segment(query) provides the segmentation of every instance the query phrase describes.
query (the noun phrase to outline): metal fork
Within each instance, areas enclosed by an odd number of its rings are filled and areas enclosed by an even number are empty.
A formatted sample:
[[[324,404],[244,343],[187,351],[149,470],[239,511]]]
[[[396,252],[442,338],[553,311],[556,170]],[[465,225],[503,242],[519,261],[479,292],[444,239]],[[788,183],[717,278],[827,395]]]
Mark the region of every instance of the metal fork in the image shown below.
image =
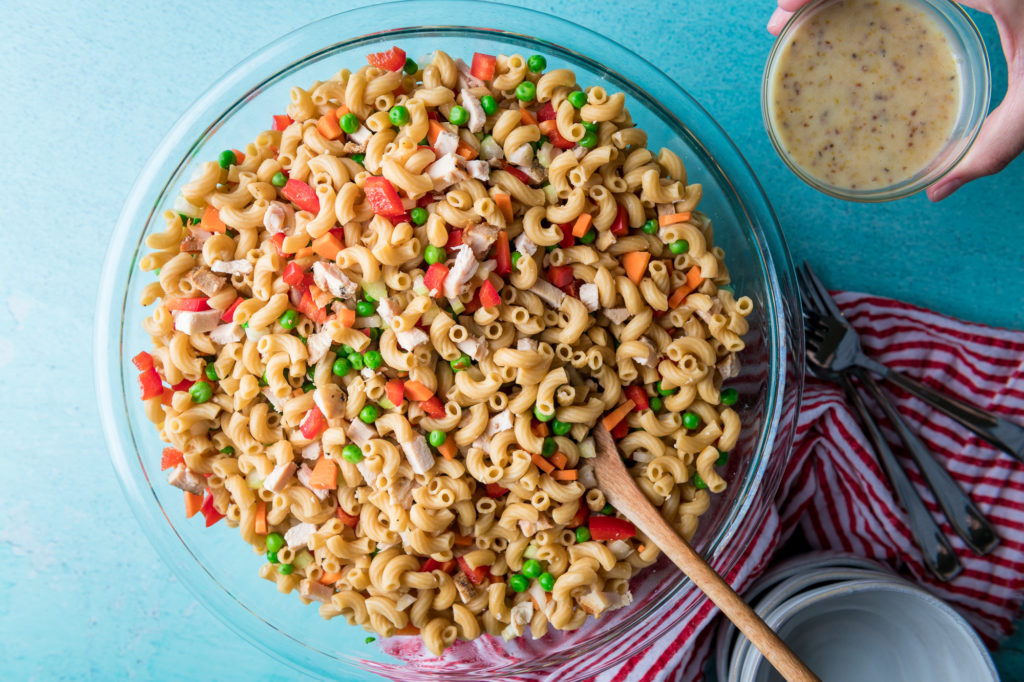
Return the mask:
[[[810,361],[840,374],[851,372],[879,404],[917,465],[925,481],[953,528],[971,550],[978,554],[984,554],[992,550],[998,543],[998,537],[988,521],[950,475],[938,462],[924,444],[911,430],[886,396],[867,372],[855,366],[838,367],[823,361],[824,354],[808,351],[807,356]],[[826,301],[831,302],[831,297],[810,280],[810,268],[805,264],[805,272],[798,272],[805,294],[805,318],[809,321],[820,320],[823,310],[828,308]],[[821,339],[820,329],[811,324],[808,336],[808,348]]]
[[[807,353],[814,356],[819,363],[840,372],[853,367],[859,367],[899,386],[957,422],[994,446],[1024,462],[1024,427],[990,413],[975,406],[934,390],[870,358],[863,352],[856,332],[842,314],[825,287],[805,262],[802,274],[798,271],[808,295],[813,294],[818,298],[818,315],[811,316],[810,322],[813,333],[807,337]]]

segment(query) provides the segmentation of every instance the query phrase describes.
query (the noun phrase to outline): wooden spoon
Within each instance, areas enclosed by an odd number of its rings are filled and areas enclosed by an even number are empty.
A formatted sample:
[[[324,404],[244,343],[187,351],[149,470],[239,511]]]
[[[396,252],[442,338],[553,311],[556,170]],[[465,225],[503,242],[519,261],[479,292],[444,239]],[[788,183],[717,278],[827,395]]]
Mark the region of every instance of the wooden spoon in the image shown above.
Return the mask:
[[[672,529],[636,486],[624,465],[612,437],[602,424],[598,423],[592,431],[596,442],[596,457],[592,460],[599,486],[610,503],[647,536],[683,571],[752,643],[788,682],[821,682],[815,675],[759,616],[704,560],[691,546]]]

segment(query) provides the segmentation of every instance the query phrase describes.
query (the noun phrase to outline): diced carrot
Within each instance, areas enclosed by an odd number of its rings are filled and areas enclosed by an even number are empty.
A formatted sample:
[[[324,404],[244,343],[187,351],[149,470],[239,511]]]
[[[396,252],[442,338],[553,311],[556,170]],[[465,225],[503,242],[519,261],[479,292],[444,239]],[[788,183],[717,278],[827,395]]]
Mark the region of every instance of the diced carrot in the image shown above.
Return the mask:
[[[319,583],[323,585],[332,585],[341,579],[344,575],[340,572],[336,572],[334,573],[324,573],[318,580]]]
[[[343,134],[339,124],[338,117],[332,112],[328,112],[319,118],[316,125],[317,129],[323,137],[329,140],[335,140],[340,138]]]
[[[455,533],[453,543],[458,546],[472,546],[474,542],[472,537],[456,534]]]
[[[635,407],[635,403],[631,400],[627,400],[618,406],[604,417],[602,421],[605,428],[610,431],[615,428],[630,411]]]
[[[233,165],[241,165],[244,161],[246,157],[244,153],[236,149],[232,149],[236,157],[236,163]]]
[[[533,114],[525,108],[520,108],[521,118],[521,125],[537,125],[537,121]]]
[[[678,288],[669,298],[668,302],[669,310],[678,307],[687,296],[695,290],[700,285],[703,280],[699,266],[693,266],[687,273],[686,277],[687,279],[686,283]]]
[[[547,424],[535,419],[531,421],[531,430],[534,435],[542,438],[548,436],[549,432]]]
[[[334,260],[343,247],[340,241],[332,233],[328,232],[323,235],[313,240],[312,247],[314,253],[328,260]]]
[[[354,529],[358,525],[360,517],[357,515],[351,515],[346,512],[339,506],[336,510],[336,516],[344,525]]]
[[[356,314],[355,310],[343,308],[337,314],[336,319],[345,327],[351,328],[354,325]]]
[[[199,512],[203,504],[204,499],[202,495],[196,495],[185,490],[184,496],[186,516],[189,519]]]
[[[540,454],[532,454],[531,457],[534,463],[544,472],[549,474],[556,468]]]
[[[297,250],[294,255],[294,259],[298,260],[309,257],[315,255],[314,247],[310,246],[306,246]]]
[[[413,380],[405,381],[405,391],[407,399],[414,401],[424,401],[430,399],[434,395],[432,391],[420,382]]]
[[[427,138],[431,146],[435,145],[437,139],[440,134],[445,131],[444,127],[437,121],[431,119],[429,122],[429,126]]]
[[[256,504],[256,513],[254,523],[254,529],[257,534],[266,535],[268,532],[266,506],[266,502],[260,499]]]
[[[552,464],[559,469],[564,469],[567,463],[567,458],[565,454],[559,451],[553,454],[549,459]]]
[[[395,631],[395,635],[411,636],[420,634],[420,629],[412,624],[406,626],[401,629]]]
[[[224,233],[227,228],[225,224],[220,218],[218,209],[211,205],[207,205],[203,213],[200,225],[201,228],[209,232]]]
[[[479,154],[478,150],[465,142],[465,141],[460,140],[455,153],[466,160],[473,160],[477,158]]]
[[[588,213],[582,213],[577,219],[572,231],[573,237],[583,237],[589,229],[592,223],[592,216]]]
[[[689,221],[691,217],[691,211],[670,214],[659,216],[659,226],[663,227],[677,223]]]
[[[622,264],[627,275],[636,285],[640,284],[650,259],[650,252],[644,251],[633,251],[623,255],[622,260]]]
[[[511,222],[513,219],[513,209],[510,195],[504,193],[496,192],[493,197],[494,202],[505,218],[507,222]]]
[[[310,488],[321,490],[331,490],[337,488],[337,466],[334,461],[326,457],[322,456],[317,462],[309,479],[309,484]]]
[[[453,438],[448,437],[441,446],[437,448],[444,458],[448,460],[453,460],[457,453],[457,447]],[[406,382],[406,388],[408,388],[408,382]]]
[[[566,470],[561,470],[553,472],[551,476],[554,480],[561,481],[575,481],[578,477],[578,473],[576,469],[570,469]]]
[[[557,129],[557,122],[553,119],[549,119],[544,121],[543,121],[538,124],[540,130],[542,134],[549,136]]]
[[[340,105],[334,112],[336,117],[340,118],[344,115],[350,112],[349,108],[344,104]]]
[[[644,552],[646,548],[646,546],[642,543],[638,545],[636,550],[638,554],[640,554]]]

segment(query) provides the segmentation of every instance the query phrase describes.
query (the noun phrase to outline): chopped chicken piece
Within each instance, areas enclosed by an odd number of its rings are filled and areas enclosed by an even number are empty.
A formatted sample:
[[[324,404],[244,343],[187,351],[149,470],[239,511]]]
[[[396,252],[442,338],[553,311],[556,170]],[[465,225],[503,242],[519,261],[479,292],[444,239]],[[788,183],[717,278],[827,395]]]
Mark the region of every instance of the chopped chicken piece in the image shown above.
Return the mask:
[[[470,67],[459,57],[455,62],[458,73],[458,82],[461,89],[471,89],[485,86],[483,81],[472,75]]]
[[[449,298],[456,298],[461,293],[465,285],[473,276],[480,265],[469,246],[463,244],[456,248],[457,254],[453,265],[443,284],[443,294]]]
[[[310,443],[302,448],[300,452],[303,459],[311,461],[316,461],[320,456],[322,452],[322,446],[321,441],[318,440]]]
[[[360,420],[356,419],[351,422],[346,430],[346,434],[352,442],[361,447],[366,444],[369,440],[378,437],[378,432]]]
[[[481,339],[473,337],[470,337],[456,344],[457,348],[467,354],[474,360],[478,362],[484,359],[487,354],[487,347],[486,342]]]
[[[543,167],[549,167],[551,163],[557,155],[556,152],[556,148],[549,142],[545,141],[537,151],[536,154],[536,161]]]
[[[677,213],[675,209],[674,204],[669,203],[667,204],[657,204],[656,207],[657,214],[659,217],[667,215],[671,215]]]
[[[400,346],[405,350],[411,352],[421,345],[428,342],[429,338],[425,332],[417,328],[414,328],[410,330],[396,333],[396,338]]]
[[[491,167],[488,161],[478,159],[465,162],[465,167],[470,176],[476,179],[486,182],[489,180]]]
[[[608,608],[609,602],[604,593],[595,591],[591,591],[578,599],[580,607],[587,613],[592,616],[598,617],[604,611]]]
[[[476,133],[482,130],[486,121],[486,115],[478,98],[466,89],[462,89],[461,92],[462,105],[467,111],[469,115],[467,126],[470,132]]]
[[[330,292],[334,297],[345,299],[352,299],[358,291],[358,285],[346,276],[334,263],[318,261],[312,267],[313,280],[320,289]]]
[[[444,128],[438,135],[433,146],[434,149],[439,158],[448,155],[455,155],[459,141],[458,135]]]
[[[260,389],[262,393],[278,413],[283,413],[286,405],[289,400],[287,396],[283,397],[279,397],[268,387],[264,387]]]
[[[433,187],[435,191],[440,191],[445,189],[455,183],[465,179],[466,175],[458,166],[455,154],[451,153],[439,157],[440,158],[426,168],[426,172],[433,182]]]
[[[524,165],[517,165],[516,168],[525,175],[535,184],[542,182],[545,178],[546,171],[543,167],[537,163],[535,163],[528,166]]]
[[[608,606],[606,610],[609,611],[627,606],[633,601],[633,597],[631,593],[627,588],[625,592],[620,594],[619,592],[604,592],[603,594],[608,600]]]
[[[612,308],[603,310],[604,314],[609,320],[615,324],[623,324],[630,316],[628,309],[624,308]]]
[[[370,130],[363,125],[360,125],[358,129],[353,133],[347,134],[347,140],[354,142],[354,143],[364,145],[368,143],[373,134]]]
[[[580,299],[589,312],[596,312],[599,308],[599,290],[597,285],[592,283],[585,283],[580,286],[579,291]]]
[[[507,156],[507,163],[515,166],[520,170],[529,166],[533,160],[533,150],[530,145],[524,143],[510,152]]]
[[[647,367],[652,367],[656,366],[658,359],[658,353],[655,347],[647,337],[641,337],[640,340],[647,348],[648,352],[647,356],[643,357],[637,357],[636,361],[640,364]]]
[[[513,425],[511,413],[509,409],[505,409],[491,417],[486,428],[485,435],[489,437],[505,431],[509,431],[513,429]]]
[[[577,160],[580,160],[588,153],[589,149],[580,145],[578,145],[568,150],[576,156]]]
[[[464,604],[469,602],[476,598],[478,592],[476,588],[465,574],[461,570],[453,576],[453,581],[460,598]]]
[[[531,256],[538,250],[538,245],[535,243],[523,232],[514,240],[515,250],[526,256]]]
[[[360,371],[360,375],[366,380],[372,379],[376,372],[370,368],[365,367]]]
[[[498,238],[500,230],[496,227],[487,223],[480,223],[469,227],[464,230],[462,235],[463,243],[468,245],[472,250],[475,257],[479,260],[483,260],[492,246]]]
[[[368,467],[365,459],[357,463],[356,466],[364,481],[371,489],[376,490],[376,474],[372,473]]]
[[[300,596],[311,601],[317,601],[322,603],[326,603],[330,601],[334,593],[334,588],[330,585],[324,585],[314,580],[308,578],[300,581]]]
[[[196,253],[201,252],[206,241],[212,236],[211,232],[199,228],[193,227],[189,235],[184,238],[181,243],[180,248],[182,252]]]
[[[606,545],[618,561],[624,559],[634,552],[632,548],[627,542],[621,540],[613,540]]]
[[[296,477],[303,486],[308,489],[321,501],[325,500],[331,491],[324,489],[318,489],[310,487],[310,477],[312,476],[313,470],[305,463],[303,463],[296,473]]]
[[[314,402],[326,419],[330,420],[340,416],[345,411],[344,399],[341,387],[333,383],[329,383],[325,385],[316,387],[313,393]]]
[[[410,509],[414,501],[412,492],[421,485],[412,479],[402,478],[393,484],[389,492],[392,502],[406,510]]]
[[[212,310],[198,312],[186,311],[173,311],[174,325],[175,329],[189,335],[201,332],[210,332],[219,326],[221,311]]]
[[[310,335],[307,339],[307,354],[308,352],[307,364],[311,366],[316,364],[325,356],[331,345],[332,340],[330,334],[326,331],[322,331]]]
[[[522,518],[519,522],[519,527],[525,536],[532,536],[538,532],[552,528],[553,526],[549,518],[544,514],[540,514],[538,519],[535,523]]]
[[[348,156],[365,153],[366,149],[366,143],[358,143],[350,141],[346,141],[343,146],[342,150],[343,154]]]
[[[229,261],[217,261],[211,265],[211,270],[214,272],[228,274],[250,274],[253,270],[253,265],[247,259],[238,259]]]
[[[310,537],[316,530],[316,526],[311,523],[300,522],[294,525],[285,532],[284,537],[287,547],[294,549],[306,546]]]
[[[520,636],[523,634],[523,628],[530,623],[533,617],[534,607],[531,601],[527,600],[517,604],[511,608],[509,613],[510,621],[508,626],[502,630],[501,636],[507,641]]]
[[[287,232],[289,226],[294,225],[294,209],[288,204],[277,201],[270,201],[263,219],[264,227],[272,234]]]
[[[578,479],[580,484],[587,489],[598,487],[593,465],[589,464],[584,464],[578,468]]]
[[[275,492],[280,492],[291,478],[297,468],[293,462],[288,462],[276,466],[273,470],[263,481],[263,488]]]
[[[416,435],[412,441],[401,442],[401,446],[414,473],[419,474],[425,474],[434,466],[435,460],[431,452],[426,440],[422,435]]]
[[[196,495],[203,495],[205,488],[205,478],[191,471],[183,464],[179,464],[170,471],[168,475],[168,483],[183,490]]]
[[[395,606],[398,611],[403,611],[416,602],[416,597],[407,592],[401,595],[395,602]]]
[[[537,350],[538,346],[538,342],[534,339],[529,337],[524,337],[519,339],[518,339],[516,348],[519,350],[525,350],[530,351]]]
[[[738,376],[740,369],[740,362],[736,354],[730,353],[726,358],[719,362],[716,366],[720,373],[723,380],[727,380]]]
[[[530,289],[535,294],[541,298],[550,307],[555,310],[559,310],[566,294],[546,280],[538,279]]]
[[[394,319],[402,312],[400,305],[389,297],[381,300],[377,307],[377,313],[387,326],[391,327]]]
[[[204,266],[192,270],[186,278],[197,288],[208,296],[212,296],[218,292],[226,284],[226,278],[215,274],[208,268]]]
[[[209,332],[209,336],[210,340],[219,345],[226,345],[233,342],[240,342],[244,335],[244,331],[240,325],[234,322],[230,322],[218,326]]]
[[[485,435],[481,435],[471,443],[471,448],[482,450],[486,452],[490,447],[490,438]]]

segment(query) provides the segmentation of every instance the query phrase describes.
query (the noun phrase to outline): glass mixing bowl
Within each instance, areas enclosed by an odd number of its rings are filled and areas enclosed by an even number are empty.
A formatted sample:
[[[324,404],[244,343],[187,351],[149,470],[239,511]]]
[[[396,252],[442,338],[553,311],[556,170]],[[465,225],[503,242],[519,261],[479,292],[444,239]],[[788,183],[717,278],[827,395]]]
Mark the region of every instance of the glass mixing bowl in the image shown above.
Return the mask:
[[[643,649],[669,627],[695,614],[704,596],[665,559],[633,578],[634,603],[570,633],[553,632],[537,643],[529,639],[456,644],[441,660],[406,654],[419,648],[411,638],[366,644],[366,632],[339,619],[324,621],[294,595],[283,595],[256,574],[264,558],[248,551],[233,529],[222,523],[207,530],[200,517],[185,519],[180,490],[167,485],[160,469],[161,440],[144,415],[131,356],[150,345],[140,323],[149,312],[138,304],[141,290],[154,276],[137,268],[146,235],[162,230],[160,217],[197,166],[226,148],[241,147],[270,125],[271,115],[284,112],[292,84],[306,85],[364,63],[365,55],[398,44],[414,59],[437,48],[467,59],[473,52],[545,54],[550,68],[573,68],[580,83],[625,92],[634,121],[648,132],[651,147],[668,146],[686,162],[690,180],[704,183],[702,209],[714,220],[716,244],[724,249],[735,289],[754,301],[741,376],[731,382],[743,396],[737,405],[745,428],[724,472],[730,484],[703,518],[694,544],[720,573],[727,574],[755,538],[780,479],[792,441],[802,382],[802,337],[797,316],[799,306],[789,254],[765,194],[738,150],[703,108],[651,64],[606,38],[553,16],[503,5],[457,0],[449,2],[405,2],[359,9],[332,16],[290,33],[243,61],[197,99],[160,144],[137,181],[115,227],[104,268],[96,320],[95,369],[103,422],[111,457],[129,503],[153,546],[200,602],[234,630],[277,658],[307,673],[327,678],[373,679],[375,674],[411,680],[477,680],[543,674],[569,680],[591,675]],[[445,17],[463,25],[410,26],[417,17]]]

